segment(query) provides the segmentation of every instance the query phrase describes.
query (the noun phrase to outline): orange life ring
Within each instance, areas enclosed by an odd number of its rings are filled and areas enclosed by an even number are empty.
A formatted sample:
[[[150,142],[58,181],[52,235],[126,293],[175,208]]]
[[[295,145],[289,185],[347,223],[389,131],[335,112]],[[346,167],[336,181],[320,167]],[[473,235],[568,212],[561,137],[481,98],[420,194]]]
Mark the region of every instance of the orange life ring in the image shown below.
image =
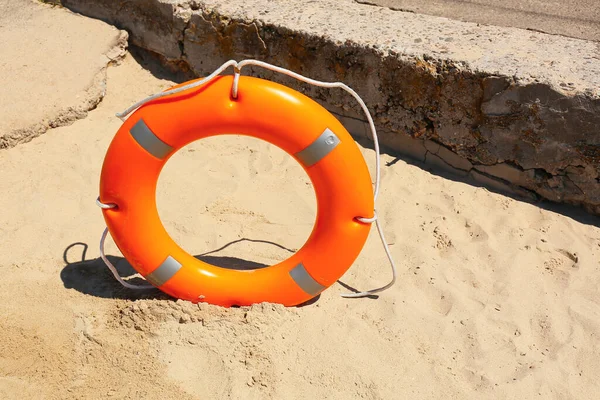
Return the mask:
[[[224,306],[271,302],[290,306],[297,305],[313,298],[338,280],[354,262],[365,244],[371,224],[357,221],[356,217],[373,217],[373,190],[367,166],[355,141],[339,121],[321,105],[297,91],[270,81],[246,76],[240,77],[238,98],[231,98],[232,76],[219,76],[209,83],[148,102],[133,113],[118,130],[107,151],[100,178],[100,202],[116,204],[116,208],[103,210],[104,219],[117,246],[133,267],[152,284],[171,296],[195,302],[201,301]],[[303,247],[288,259],[273,266],[247,271],[226,269],[198,260],[178,246],[167,233],[158,215],[155,192],[159,175],[167,160],[177,151],[191,142],[211,136],[228,133],[246,135],[264,140],[284,150],[298,161],[311,179],[317,197],[317,212],[315,226]]]

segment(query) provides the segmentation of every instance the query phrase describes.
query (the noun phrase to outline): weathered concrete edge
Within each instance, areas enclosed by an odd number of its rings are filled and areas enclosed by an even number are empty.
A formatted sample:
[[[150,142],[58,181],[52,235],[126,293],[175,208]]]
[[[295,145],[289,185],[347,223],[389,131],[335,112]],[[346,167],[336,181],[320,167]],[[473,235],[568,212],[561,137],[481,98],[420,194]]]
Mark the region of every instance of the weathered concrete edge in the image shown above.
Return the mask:
[[[125,57],[128,45],[128,33],[122,30],[119,35],[104,55],[106,58],[106,65],[98,71],[87,88],[83,92],[81,99],[78,103],[60,109],[56,112],[43,120],[22,128],[14,129],[0,136],[0,149],[8,149],[20,144],[27,143],[45,133],[50,129],[68,125],[87,116],[89,111],[94,110],[103,99],[106,93],[107,70],[109,66],[119,64],[121,60]]]
[[[553,201],[581,205],[591,213],[600,214],[600,137],[594,128],[600,123],[600,101],[587,93],[566,94],[547,83],[530,82],[523,84],[513,77],[470,70],[463,62],[385,53],[350,41],[339,43],[320,35],[256,19],[248,20],[243,14],[225,15],[207,2],[162,0],[129,2],[130,10],[116,11],[112,1],[63,0],[64,4],[75,11],[104,20],[130,32],[133,43],[176,62],[185,62],[198,76],[210,72],[227,59],[258,58],[295,70],[317,79],[345,81],[363,95],[376,120],[382,144],[400,153],[473,178],[485,185],[530,196],[534,194]],[[263,71],[253,71],[252,74],[284,83],[309,95],[338,115],[354,135],[367,136],[363,118],[353,99],[343,96],[334,99],[326,90],[310,88]],[[565,128],[564,114],[576,114]],[[575,136],[575,143],[562,141],[561,136]],[[321,62],[310,54],[318,52]],[[514,148],[523,145],[525,150]]]

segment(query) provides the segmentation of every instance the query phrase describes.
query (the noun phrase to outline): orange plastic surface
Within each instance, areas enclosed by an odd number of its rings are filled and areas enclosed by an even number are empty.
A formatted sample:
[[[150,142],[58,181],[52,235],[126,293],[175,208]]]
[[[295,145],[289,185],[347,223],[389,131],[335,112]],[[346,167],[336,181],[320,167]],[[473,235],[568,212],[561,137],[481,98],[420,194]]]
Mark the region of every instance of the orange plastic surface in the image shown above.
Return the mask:
[[[316,296],[304,292],[288,273],[301,262],[312,278],[326,288],[336,282],[348,269],[362,250],[371,226],[354,220],[356,216],[371,217],[374,210],[372,185],[368,169],[356,143],[340,122],[318,103],[296,91],[273,82],[251,77],[240,77],[238,99],[230,98],[233,76],[221,76],[206,85],[147,103],[132,114],[119,129],[109,147],[103,165],[100,182],[100,200],[104,203],[116,203],[118,208],[102,210],[108,228],[118,247],[130,264],[143,276],[150,274],[170,255],[182,264],[182,268],[159,289],[172,296],[194,302],[201,301],[224,306],[271,302],[291,306],[300,304]],[[310,145],[328,127],[342,142],[314,166],[303,167],[312,181],[317,200],[316,223],[308,240],[298,252],[279,264],[257,270],[232,270],[205,263],[193,257],[175,243],[162,225],[156,206],[156,186],[161,169],[175,152],[192,141],[220,134],[242,134],[265,140],[293,155]],[[175,148],[165,159],[158,159],[143,149],[132,137],[129,130],[141,118],[162,141]]]

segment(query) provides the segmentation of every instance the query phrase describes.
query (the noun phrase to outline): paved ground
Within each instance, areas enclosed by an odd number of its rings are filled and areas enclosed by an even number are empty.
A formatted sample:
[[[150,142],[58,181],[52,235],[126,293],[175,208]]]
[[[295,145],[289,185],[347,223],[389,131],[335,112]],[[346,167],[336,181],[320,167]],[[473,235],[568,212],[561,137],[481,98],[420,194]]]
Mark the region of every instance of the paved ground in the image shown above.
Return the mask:
[[[55,8],[30,0],[0,0],[0,100],[0,110],[3,114],[0,120],[0,150],[24,142],[43,133],[49,128],[64,125],[85,116],[87,111],[95,107],[104,95],[106,66],[109,62],[122,56],[127,43],[127,35],[110,25],[78,15],[61,8]]]
[[[411,11],[424,14],[446,17],[458,20],[487,24],[531,29],[553,34],[557,34],[596,41],[600,41],[600,0],[506,0],[502,2],[494,0],[354,0],[360,3],[378,5],[404,11]]]

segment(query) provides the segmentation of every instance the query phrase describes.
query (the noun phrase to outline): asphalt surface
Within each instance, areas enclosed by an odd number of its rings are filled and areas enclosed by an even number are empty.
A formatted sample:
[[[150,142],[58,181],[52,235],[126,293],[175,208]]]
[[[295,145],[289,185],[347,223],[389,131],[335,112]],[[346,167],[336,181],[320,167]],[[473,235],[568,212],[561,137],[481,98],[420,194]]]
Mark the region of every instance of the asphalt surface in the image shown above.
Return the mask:
[[[500,26],[528,29],[554,34],[596,41],[600,41],[600,0],[505,0],[501,2],[497,0],[354,0],[359,3],[382,6],[401,11],[408,11],[428,15],[445,17],[457,20]]]

